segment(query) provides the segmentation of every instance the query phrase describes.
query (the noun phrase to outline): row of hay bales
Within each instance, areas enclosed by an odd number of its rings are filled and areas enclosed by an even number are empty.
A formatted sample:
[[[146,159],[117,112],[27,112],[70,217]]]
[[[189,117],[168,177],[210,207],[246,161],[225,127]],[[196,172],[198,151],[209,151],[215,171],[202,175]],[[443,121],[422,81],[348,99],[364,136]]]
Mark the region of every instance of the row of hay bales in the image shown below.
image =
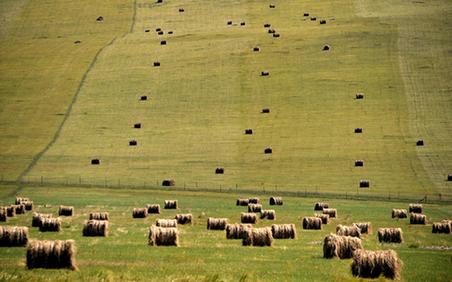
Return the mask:
[[[22,197],[16,197],[15,202],[14,204],[7,206],[1,206],[0,209],[0,222],[6,222],[8,217],[14,217],[17,215],[24,214],[28,211],[32,211],[33,209],[33,201],[28,198]]]
[[[422,214],[424,210],[422,204],[409,204],[409,208],[408,211],[405,209],[392,209],[392,218],[400,219],[407,218],[409,212],[410,218],[410,224],[417,225],[426,225],[428,222],[426,214]],[[446,219],[439,222],[434,222],[432,225],[432,233],[444,233],[448,234],[452,233],[451,220]]]
[[[150,214],[159,214],[161,213],[161,209],[160,204],[149,204],[144,208],[133,208],[132,213],[132,217],[135,218],[145,218]],[[164,209],[178,209],[178,201],[176,200],[165,200],[164,203]]]
[[[252,197],[250,198],[238,198],[236,201],[236,206],[247,206],[250,204],[262,204],[261,199],[257,197]],[[279,197],[273,196],[269,198],[269,205],[273,206],[274,205],[278,205],[282,206],[283,205],[283,201],[282,197]]]

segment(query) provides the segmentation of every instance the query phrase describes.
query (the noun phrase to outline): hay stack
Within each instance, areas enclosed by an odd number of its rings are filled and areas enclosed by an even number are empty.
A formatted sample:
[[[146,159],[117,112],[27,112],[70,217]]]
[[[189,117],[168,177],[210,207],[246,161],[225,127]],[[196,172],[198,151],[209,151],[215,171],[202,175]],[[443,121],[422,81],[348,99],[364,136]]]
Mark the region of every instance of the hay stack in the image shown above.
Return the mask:
[[[336,234],[342,236],[348,236],[360,238],[361,235],[360,228],[354,225],[352,226],[346,226],[338,224],[336,228]]]
[[[325,208],[322,210],[323,214],[328,214],[330,218],[336,218],[337,216],[337,210],[332,208]]]
[[[171,179],[166,179],[162,181],[162,186],[171,187],[171,186],[175,186],[175,180]]]
[[[245,236],[242,241],[242,245],[245,246],[272,246],[273,242],[273,238],[271,228],[267,227],[263,227],[265,228],[255,228],[247,229],[245,235]]]
[[[13,209],[14,207],[15,213],[16,214],[25,214],[25,205],[23,204],[18,204],[16,205],[12,205]]]
[[[100,165],[100,160],[98,159],[92,159],[91,161],[91,165]]]
[[[401,228],[379,228],[378,231],[378,238],[380,243],[402,243],[403,241],[403,233]]]
[[[260,204],[248,204],[248,212],[252,212],[259,213],[262,211],[262,205]]]
[[[256,197],[252,197],[254,198],[249,198],[248,200],[250,204],[261,204],[261,202],[260,198]]]
[[[7,218],[8,217],[15,217],[16,213],[16,210],[14,206],[9,206],[5,207],[6,209]]]
[[[27,252],[26,256],[27,260],[27,265],[28,269],[39,268],[68,268],[76,271],[77,267],[75,261],[75,254],[76,250],[74,240],[59,241],[61,240],[51,241],[46,240],[42,241],[35,241],[31,241],[27,248]]]
[[[165,200],[164,203],[164,209],[177,209],[178,207],[178,201],[176,200]]]
[[[276,219],[276,215],[275,210],[263,210],[262,209],[260,218],[263,219],[274,220]]]
[[[360,233],[363,234],[371,234],[372,232],[372,224],[369,222],[361,222],[359,223],[353,223],[353,225],[358,227],[360,229]]]
[[[270,205],[283,205],[283,202],[282,197],[270,197],[269,202]]]
[[[357,133],[362,133],[363,131],[363,129],[361,128],[355,128],[354,132]]]
[[[295,224],[281,224],[279,225],[272,225],[271,227],[273,239],[294,239],[297,237]]]
[[[432,233],[443,233],[450,234],[452,229],[451,221],[447,220],[444,220],[440,222],[433,223],[432,228]]]
[[[151,226],[150,229],[148,239],[148,245],[153,246],[179,246],[179,239],[178,232],[177,228],[171,227],[173,228],[164,228],[155,226]]]
[[[226,226],[228,223],[228,219],[226,218],[215,218],[209,217],[207,221],[207,229],[210,230],[225,230]]]
[[[192,218],[193,218],[192,214],[177,214],[175,217],[176,221],[177,219],[177,224],[183,224],[181,225],[188,224],[192,224]]]
[[[148,211],[148,214],[160,214],[160,205],[158,204],[148,204],[146,207]]]
[[[341,259],[345,259],[353,257],[353,253],[357,250],[362,248],[361,239],[354,237],[346,236],[342,236],[331,234],[326,236],[324,240],[323,251],[323,258],[330,258],[337,257]]]
[[[422,214],[416,213],[411,213],[410,216],[410,224],[420,224],[425,225],[427,222],[426,216]]]
[[[357,93],[355,97],[357,99],[364,99],[364,93]]]
[[[407,210],[403,209],[392,209],[392,218],[407,218]]]
[[[392,250],[382,251],[373,251],[357,250],[354,254],[353,259],[352,266],[351,264],[352,274],[355,276],[365,278],[377,278],[381,275],[383,275],[387,278],[392,279],[400,279],[400,272],[402,264],[396,252]]]
[[[7,247],[24,246],[27,244],[28,240],[28,228],[26,227],[10,226],[0,226],[0,246],[3,247]]]
[[[15,200],[15,204],[18,205],[22,204],[26,202],[30,201],[30,199],[25,197],[16,197]]]
[[[409,204],[409,212],[412,213],[418,213],[422,214],[423,210],[423,208],[422,204]]]
[[[7,211],[6,207],[0,207],[0,222],[6,222],[7,216]]]
[[[42,222],[42,219],[45,218],[50,218],[53,216],[50,214],[45,214],[37,213],[33,213],[32,220],[32,227],[40,227]]]
[[[134,208],[132,214],[134,219],[135,218],[146,218],[148,215],[147,209],[145,208]]]
[[[249,199],[245,199],[239,198],[238,200],[237,198],[236,205],[239,206],[248,206],[249,202]]]
[[[329,215],[327,214],[315,214],[315,217],[317,217],[321,219],[323,225],[324,224],[328,224],[329,222]]]
[[[101,220],[108,221],[109,219],[109,213],[107,212],[93,212],[95,213],[90,213],[89,218],[89,220]]]
[[[85,222],[82,232],[83,236],[101,236],[106,237],[108,236],[108,232],[109,222],[106,220],[89,220]]]
[[[31,211],[33,208],[33,201],[27,201],[23,203],[25,206],[25,210],[27,211]]]
[[[359,185],[360,188],[369,188],[370,186],[370,181],[368,180],[360,180]]]
[[[416,143],[416,146],[424,146],[424,140],[423,139],[419,139]]]
[[[62,206],[62,204],[59,208],[59,216],[73,216],[74,210],[75,209],[71,206]]]
[[[50,218],[41,218],[41,223],[39,226],[39,231],[42,232],[60,232],[61,230],[61,219],[59,218],[54,218],[48,217]]]
[[[177,228],[177,225],[178,223],[176,219],[157,219],[156,222],[156,226],[159,227],[165,228],[172,227]]]
[[[224,174],[224,168],[222,167],[217,167],[215,170],[215,174]]]
[[[270,113],[270,109],[269,108],[266,108],[262,109],[261,113]]]
[[[241,213],[241,223],[246,223],[253,224],[257,223],[257,217],[255,213]]]
[[[322,221],[320,218],[316,217],[304,217],[302,223],[303,229],[309,230],[311,229],[316,230],[320,230],[322,226]]]
[[[229,239],[244,239],[246,235],[247,230],[252,228],[252,225],[250,224],[227,224],[226,227],[226,238]]]
[[[325,209],[329,208],[329,207],[328,203],[319,202],[315,203],[315,205],[314,210],[318,210],[323,211],[323,209]]]

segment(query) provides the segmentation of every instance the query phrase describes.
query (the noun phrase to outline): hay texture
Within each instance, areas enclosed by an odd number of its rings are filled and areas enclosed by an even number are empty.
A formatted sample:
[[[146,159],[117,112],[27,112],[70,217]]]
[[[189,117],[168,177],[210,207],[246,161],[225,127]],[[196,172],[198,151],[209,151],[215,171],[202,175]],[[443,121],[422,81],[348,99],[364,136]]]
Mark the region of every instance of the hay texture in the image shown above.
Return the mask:
[[[328,224],[329,222],[329,215],[327,214],[315,214],[315,217],[317,217],[321,219],[323,225],[324,224]]]
[[[167,209],[177,209],[178,207],[178,201],[176,200],[165,200],[164,203],[164,208]]]
[[[60,268],[67,268],[72,270],[76,270],[77,268],[75,261],[75,255],[76,251],[75,244],[73,240],[60,241],[61,240],[51,241],[39,241],[31,241],[27,248],[27,252],[26,256],[27,264],[28,269],[39,268],[49,268],[53,269]]]
[[[260,204],[248,204],[248,212],[260,213],[262,210],[262,205]]]
[[[241,213],[241,223],[244,223],[253,224],[257,223],[257,217],[255,213]]]
[[[82,232],[83,236],[101,236],[106,237],[108,236],[109,222],[106,220],[89,220],[85,222]]]
[[[406,209],[392,209],[392,218],[407,218],[407,214],[408,214]]]
[[[32,218],[32,227],[40,227],[42,222],[42,219],[45,218],[50,218],[53,216],[50,214],[45,214],[37,213],[33,213]]]
[[[374,251],[358,250],[354,253],[353,260],[351,267],[352,273],[355,277],[370,278],[377,278],[381,275],[387,278],[392,279],[400,279],[400,272],[402,263],[398,256],[396,252],[392,250],[380,251]]]
[[[209,217],[207,221],[207,229],[210,230],[225,230],[226,226],[228,223],[228,219],[226,218],[215,218]]]
[[[242,241],[242,245],[245,246],[257,246],[261,247],[266,246],[272,246],[273,242],[273,238],[271,228],[267,227],[263,227],[265,228],[255,228],[247,229],[245,236]]]
[[[403,241],[403,232],[401,228],[379,228],[378,231],[378,239],[380,243],[402,243]]]
[[[177,228],[177,225],[178,223],[176,219],[157,219],[156,222],[156,226],[159,227],[165,228],[172,227]]]
[[[101,220],[108,221],[109,219],[109,213],[107,212],[93,212],[95,213],[90,213],[89,218],[89,220]]]
[[[409,212],[412,213],[421,213],[423,212],[423,208],[422,204],[409,204]]]
[[[175,217],[176,221],[177,219],[177,224],[185,225],[186,224],[192,224],[192,218],[193,218],[192,214],[177,214]]]
[[[50,218],[41,218],[41,222],[39,226],[39,231],[42,232],[60,232],[61,230],[61,225],[62,223],[60,218],[54,218],[48,217]]]
[[[10,247],[23,246],[27,245],[28,239],[28,228],[26,227],[10,226],[0,226],[0,246],[3,247]]]
[[[149,232],[148,241],[148,245],[153,246],[179,246],[179,237],[177,228],[171,227],[173,228],[164,228],[155,226],[151,226]]]
[[[452,221],[448,220],[444,220],[440,222],[433,223],[432,228],[432,233],[441,233],[450,234],[452,231]]]
[[[360,228],[354,225],[352,226],[347,226],[338,224],[336,228],[336,234],[342,236],[347,236],[356,237],[360,238],[361,235]]]
[[[133,219],[134,218],[146,218],[148,216],[148,212],[146,208],[134,208],[132,212]]]
[[[261,202],[260,198],[256,197],[253,197],[248,199],[249,201],[249,203],[254,204],[261,204]]]
[[[59,213],[58,211],[59,216],[73,216],[74,210],[75,209],[71,206],[60,206],[59,209]]]
[[[149,214],[160,214],[160,205],[158,204],[149,204],[145,207],[147,207],[148,213]]]
[[[336,218],[337,216],[337,210],[332,208],[324,208],[322,212],[324,213],[322,214],[328,214],[330,218]]]
[[[270,197],[269,202],[270,205],[283,205],[283,201],[282,197]]]
[[[238,200],[237,198],[236,205],[237,206],[248,206],[249,202],[249,199],[247,199],[239,198]]]
[[[323,258],[332,258],[337,257],[341,259],[345,259],[353,257],[353,253],[357,250],[362,248],[361,239],[354,237],[346,236],[342,236],[331,234],[326,236],[324,240],[323,251]]]
[[[322,221],[320,218],[316,217],[304,217],[302,221],[302,225],[303,229],[308,230],[320,230],[322,226]]]
[[[295,224],[283,224],[275,225],[275,224],[271,226],[272,234],[273,238],[276,239],[296,239],[297,236]]]
[[[372,224],[369,222],[361,222],[359,223],[353,223],[353,225],[358,227],[360,229],[360,233],[363,234],[371,234],[372,232]]]
[[[226,238],[229,239],[244,239],[246,235],[247,230],[252,228],[252,225],[250,224],[227,224],[226,227]]]
[[[420,224],[425,225],[427,222],[426,215],[417,213],[411,213],[410,216],[410,224]]]
[[[261,213],[260,218],[262,219],[275,220],[276,218],[276,214],[275,210],[262,210]]]

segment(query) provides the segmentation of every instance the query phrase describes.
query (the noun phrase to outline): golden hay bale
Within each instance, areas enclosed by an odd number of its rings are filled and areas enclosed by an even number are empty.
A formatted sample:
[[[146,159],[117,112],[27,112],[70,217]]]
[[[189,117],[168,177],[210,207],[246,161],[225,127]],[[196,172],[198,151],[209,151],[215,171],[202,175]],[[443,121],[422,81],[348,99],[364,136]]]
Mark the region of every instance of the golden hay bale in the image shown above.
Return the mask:
[[[67,240],[63,241],[59,240],[51,241],[43,240],[45,241],[39,241],[35,240],[30,242],[27,248],[27,252],[26,256],[27,260],[27,265],[28,269],[39,268],[68,268],[74,270],[78,269],[75,262],[75,255],[76,251],[75,244],[73,240]]]
[[[392,250],[380,251],[375,251],[357,250],[354,254],[351,269],[354,276],[365,278],[377,278],[381,275],[383,275],[387,278],[392,279],[399,279],[402,263],[398,256],[396,252]]]
[[[22,203],[25,205],[25,210],[27,211],[31,211],[33,208],[33,201],[26,201]]]
[[[297,237],[295,224],[283,224],[275,225],[275,224],[271,226],[272,234],[273,238],[276,239],[294,239]]]
[[[177,228],[177,225],[178,223],[176,219],[157,219],[156,222],[156,226],[159,227],[165,228],[169,227],[173,227]]]
[[[241,223],[245,223],[254,224],[257,222],[257,217],[255,213],[241,213]]]
[[[378,238],[380,243],[402,243],[403,241],[403,233],[401,228],[379,228],[378,231]]]
[[[242,240],[242,245],[245,246],[272,246],[273,242],[273,238],[271,228],[267,227],[263,227],[265,228],[254,228],[248,229],[246,230],[244,238]]]
[[[176,200],[165,200],[164,203],[164,209],[177,209],[178,207],[178,201]]]
[[[320,218],[316,217],[304,217],[302,223],[303,229],[309,229],[320,230],[322,226],[322,221]]]
[[[254,204],[261,204],[261,202],[260,198],[256,197],[253,197],[248,199],[249,201],[249,203]]]
[[[13,205],[11,206],[15,209],[15,213],[16,215],[19,214],[25,214],[25,205],[23,204],[19,204],[15,205]]]
[[[5,222],[7,218],[7,211],[6,207],[0,207],[0,222]]]
[[[323,210],[323,214],[328,214],[330,218],[336,218],[337,216],[337,210],[332,208],[324,208]]]
[[[248,204],[248,212],[252,212],[259,213],[262,211],[262,205],[260,204]]]
[[[248,206],[249,202],[249,199],[247,199],[239,198],[238,200],[237,198],[236,205],[239,206]]]
[[[42,232],[57,232],[61,231],[61,219],[59,218],[41,218],[41,223],[39,226],[39,231]]]
[[[53,216],[50,214],[45,214],[37,213],[33,213],[32,218],[32,227],[40,227],[42,222],[42,219],[45,218],[50,218]]]
[[[7,217],[15,217],[16,215],[16,210],[14,206],[7,206],[6,209]]]
[[[425,225],[427,222],[426,215],[417,213],[410,213],[410,224],[420,224]]]
[[[263,219],[274,220],[276,219],[276,215],[275,210],[263,210],[262,209],[260,218]]]
[[[352,226],[346,226],[339,224],[336,228],[336,234],[342,236],[347,236],[356,237],[360,238],[361,235],[360,228],[354,225]]]
[[[228,219],[226,218],[215,218],[209,217],[207,221],[207,229],[210,230],[225,230],[226,226],[228,223]]]
[[[354,252],[359,249],[362,249],[361,239],[355,237],[345,236],[341,236],[333,234],[330,234],[325,237],[324,241],[323,250],[323,258],[330,258],[337,257],[341,259],[346,259],[352,257]]]
[[[422,204],[409,204],[409,212],[412,213],[421,213],[423,212],[423,208]]]
[[[392,218],[407,218],[407,210],[403,209],[392,209]]]
[[[247,229],[251,229],[253,225],[249,224],[227,224],[226,227],[226,238],[229,239],[243,239],[246,235]]]
[[[282,197],[270,197],[269,202],[270,205],[283,205],[283,202]]]
[[[328,203],[318,202],[316,204],[315,202],[314,210],[318,210],[323,211],[323,209],[325,209],[329,208],[329,207]]]
[[[132,214],[133,216],[133,218],[146,218],[148,216],[148,212],[146,208],[133,208]]]
[[[25,197],[16,197],[15,202],[16,205],[18,205],[28,201],[30,201],[30,199]]]
[[[28,240],[28,228],[26,227],[10,226],[0,226],[0,246],[5,247],[24,246],[27,244]]]
[[[443,233],[450,234],[451,232],[452,227],[450,221],[444,220],[445,221],[433,223],[432,228],[432,233]]]
[[[82,232],[83,236],[102,236],[107,237],[108,235],[109,222],[106,220],[89,220],[87,221],[86,221],[83,227],[83,231]]]
[[[107,212],[94,212],[89,214],[89,220],[101,220],[108,221],[109,219],[109,213]]]
[[[353,223],[353,225],[358,227],[360,229],[360,233],[363,234],[371,234],[372,232],[372,224],[369,222],[361,222],[359,223]]]
[[[160,205],[158,204],[149,204],[146,206],[149,214],[160,214]]]
[[[170,228],[166,228],[158,227],[154,225],[150,227],[148,239],[148,245],[153,246],[179,246],[179,239],[178,232],[177,228],[172,227]]]
[[[321,219],[323,225],[324,224],[328,224],[329,222],[329,215],[327,214],[315,214],[315,217],[317,217]]]
[[[74,211],[74,207],[70,206],[65,206],[61,205],[60,207],[59,205],[59,213],[58,211],[59,216],[73,216]]]
[[[191,224],[192,222],[192,218],[193,218],[192,214],[177,214],[175,217],[176,221],[177,219],[177,224],[183,224],[181,225],[187,224]]]

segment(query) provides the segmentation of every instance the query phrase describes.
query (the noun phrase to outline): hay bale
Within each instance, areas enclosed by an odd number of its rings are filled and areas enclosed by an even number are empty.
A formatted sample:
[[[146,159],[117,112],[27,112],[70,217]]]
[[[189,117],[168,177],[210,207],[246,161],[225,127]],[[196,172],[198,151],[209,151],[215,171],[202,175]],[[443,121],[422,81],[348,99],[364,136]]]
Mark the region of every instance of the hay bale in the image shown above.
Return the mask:
[[[160,62],[156,61],[153,63],[154,68],[155,67],[160,67]]]
[[[364,161],[362,160],[355,160],[355,167],[363,167],[364,165]]]
[[[354,134],[355,133],[359,134],[363,132],[363,129],[361,128],[355,128],[354,130]]]
[[[92,159],[91,161],[91,165],[100,165],[100,160],[98,159]]]
[[[410,224],[420,224],[425,225],[427,222],[426,215],[422,214],[415,213],[411,213],[410,216]]]
[[[147,208],[133,208],[132,214],[133,218],[145,218],[149,215],[148,214]]]
[[[269,108],[266,108],[262,109],[261,113],[270,113],[270,109]]]
[[[175,217],[176,221],[177,219],[177,224],[185,225],[186,224],[192,224],[192,218],[193,218],[192,214],[177,214]]]
[[[364,93],[357,93],[355,96],[356,99],[364,99]]]
[[[326,24],[326,20],[320,20],[320,22],[318,23],[322,24]]]
[[[316,21],[318,19],[314,16],[313,16],[309,19],[312,21]]]
[[[8,206],[7,205],[6,210],[7,217],[15,217],[16,215],[16,210],[14,206]]]
[[[337,257],[341,259],[347,259],[353,257],[354,252],[359,249],[363,249],[360,238],[355,237],[345,236],[341,236],[333,234],[329,234],[324,238],[323,251],[323,258],[332,258]]]
[[[160,43],[160,45],[167,45],[167,41],[166,40],[162,40]]]
[[[145,33],[149,33],[150,31],[150,29],[145,29],[144,31]]]
[[[137,146],[137,141],[135,140],[130,140],[129,142],[129,146]]]
[[[336,234],[342,236],[348,236],[360,238],[361,234],[360,229],[359,227],[354,225],[352,226],[346,226],[339,224],[336,228]]]
[[[241,22],[240,25],[241,26],[245,26],[247,24],[245,22]]]
[[[25,214],[25,205],[23,204],[20,204],[16,205],[12,205],[13,209],[14,208],[16,216],[18,214]]]
[[[273,36],[275,38],[279,38],[280,36],[280,34],[278,33],[273,33],[272,37]]]
[[[274,34],[276,31],[274,29],[270,28],[269,30],[268,28],[268,33],[270,34]]]
[[[265,228],[255,228],[247,229],[245,233],[244,237],[242,240],[242,245],[245,246],[272,246],[273,242],[273,238],[271,228],[267,227],[263,227]]]
[[[378,239],[380,243],[402,243],[403,241],[403,233],[401,228],[379,228],[378,231]]]
[[[160,214],[160,205],[158,204],[148,204],[146,207],[148,211],[148,214]]]
[[[271,26],[271,24],[267,23],[265,23],[264,26],[264,28],[270,28]]]
[[[368,180],[360,180],[359,185],[360,188],[369,188],[370,186],[370,181]]]
[[[105,220],[89,220],[85,222],[82,232],[83,236],[101,236],[106,237],[108,236],[108,232],[109,222]]]
[[[58,211],[59,216],[73,216],[74,212],[74,207],[72,206],[65,206],[61,205],[60,207],[59,205],[59,213]]]
[[[6,207],[0,207],[0,222],[6,222],[7,216],[7,211]]]
[[[272,154],[272,148],[269,147],[267,148],[264,149],[264,154]]]
[[[172,227],[168,228],[164,228],[155,226],[151,226],[149,232],[148,241],[148,245],[151,246],[179,246],[179,239],[178,232],[177,228]]]
[[[262,71],[261,74],[261,76],[269,76],[269,71]]]
[[[31,241],[27,248],[26,261],[28,269],[39,268],[49,268],[53,269],[62,268],[68,268],[74,270],[78,269],[75,262],[75,257],[76,251],[75,244],[73,240],[69,240],[61,241],[60,240],[50,241],[45,240],[43,241],[36,241]]]
[[[215,174],[224,174],[224,168],[223,167],[219,167],[215,169]]]
[[[447,181],[452,181],[452,174],[448,174],[447,177]]]
[[[330,46],[328,45],[324,45],[322,49],[322,51],[329,51],[330,50]]]
[[[147,96],[145,95],[143,96],[141,96],[140,99],[142,101],[146,101],[147,100]]]
[[[424,140],[423,139],[419,139],[416,143],[416,146],[424,146]]]
[[[250,224],[227,224],[226,227],[226,238],[229,239],[244,239],[246,235],[247,230],[252,228],[252,225]]]
[[[432,228],[432,233],[441,233],[450,234],[452,229],[451,221],[445,220],[444,221],[433,223]]]
[[[241,223],[246,223],[253,224],[257,223],[257,217],[255,213],[241,213]]]
[[[407,210],[403,209],[392,209],[392,218],[407,218]]]
[[[260,204],[248,204],[248,212],[258,213],[259,211],[259,214],[262,210],[262,205]]]
[[[420,213],[420,215],[423,211],[423,205],[421,204],[409,204],[409,212],[412,213]]]
[[[76,40],[75,42],[74,40],[74,44],[81,44],[81,41],[80,40]]]
[[[256,197],[253,197],[248,199],[249,203],[254,204],[261,204],[261,202],[260,198]]]
[[[32,201],[28,198],[24,197],[16,197],[15,200],[15,205],[25,204],[23,203],[30,201]]]
[[[9,247],[24,246],[27,244],[28,240],[28,228],[26,227],[10,226],[0,226],[0,246],[3,247]]]
[[[325,209],[329,208],[329,207],[328,203],[318,202],[316,204],[315,202],[314,210],[318,210],[323,211],[323,209]]]
[[[209,217],[207,221],[207,229],[210,230],[225,230],[226,226],[228,223],[228,219],[226,218],[215,218]]]
[[[164,203],[164,209],[177,209],[178,207],[178,200],[165,200]]]
[[[308,17],[309,15],[309,13],[308,12],[304,12],[303,16],[304,14],[304,17]]]
[[[321,219],[323,225],[324,224],[328,224],[329,222],[329,214],[315,214],[315,217],[317,217]]]
[[[277,7],[273,4],[270,4],[269,7],[270,8],[274,8]]]
[[[303,229],[310,230],[320,230],[322,226],[322,221],[320,218],[316,217],[304,217],[302,221],[302,225]]]
[[[353,225],[358,227],[360,229],[360,233],[363,234],[371,234],[372,232],[372,224],[369,222],[360,222],[358,223],[353,223]]]
[[[171,179],[166,179],[162,181],[162,186],[168,186],[166,187],[175,186],[175,180]]]
[[[249,199],[247,199],[239,198],[238,200],[237,198],[236,205],[237,206],[248,206],[249,202]]]
[[[261,214],[260,218],[263,219],[274,220],[276,219],[276,215],[275,210],[261,210]]]
[[[283,205],[283,201],[282,197],[270,197],[269,202],[270,205]]]
[[[245,135],[252,135],[253,134],[253,130],[251,129],[245,129]]]
[[[94,212],[89,214],[89,220],[101,220],[108,221],[109,219],[109,213],[107,212]]]
[[[163,0],[157,0],[156,3],[158,4],[163,3]]]
[[[337,216],[337,210],[332,208],[323,208],[322,213],[324,214],[328,214],[330,218],[336,218]]]
[[[104,20],[103,16],[99,16],[96,20],[98,22],[103,22]]]
[[[177,228],[178,221],[176,220],[178,219],[157,219],[156,222],[156,226],[164,228],[171,227]]]
[[[232,21],[227,21],[227,25],[232,25]]]
[[[402,263],[398,256],[396,252],[392,250],[378,251],[357,250],[354,254],[352,263],[351,268],[353,276],[364,278],[377,278],[381,275],[389,279],[400,279],[400,272]]]
[[[52,216],[51,214],[33,213],[32,218],[32,227],[40,227],[42,223],[42,219],[47,218],[51,218]]]
[[[183,8],[179,8],[178,12],[179,11],[181,13],[183,13],[185,10]]]
[[[61,223],[62,223],[60,218],[45,217],[41,217],[41,222],[39,226],[39,231],[42,232],[60,232],[61,230]]]
[[[275,225],[275,224],[271,226],[272,234],[273,238],[276,239],[294,239],[297,237],[295,224],[283,224]]]
[[[141,127],[141,123],[135,123],[134,126],[135,129],[140,129]]]
[[[160,31],[159,30],[158,35],[164,35],[164,31]]]
[[[255,52],[259,52],[260,50],[260,48],[258,47],[254,47],[253,50]]]

